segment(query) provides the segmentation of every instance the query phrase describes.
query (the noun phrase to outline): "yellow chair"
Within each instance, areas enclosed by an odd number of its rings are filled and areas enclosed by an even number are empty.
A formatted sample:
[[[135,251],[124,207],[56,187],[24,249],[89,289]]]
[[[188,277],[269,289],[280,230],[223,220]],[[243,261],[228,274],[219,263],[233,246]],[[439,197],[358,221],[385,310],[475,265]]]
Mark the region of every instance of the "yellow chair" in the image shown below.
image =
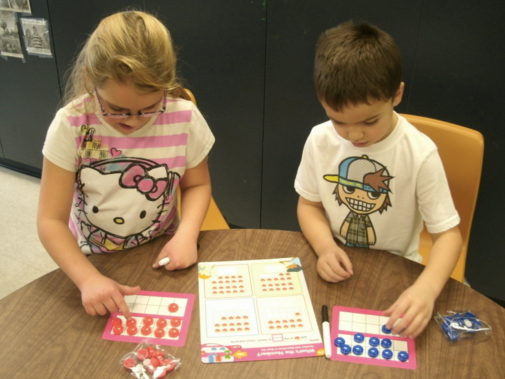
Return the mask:
[[[211,196],[209,207],[201,228],[202,231],[209,230],[226,229],[230,229],[230,228],[223,215],[219,209],[213,197]],[[181,194],[180,187],[177,187],[178,199],[178,206],[179,214],[180,216],[181,202]],[[196,106],[196,100],[193,94],[189,89],[184,89],[190,98],[190,99]]]
[[[484,149],[484,138],[478,131],[450,123],[419,116],[402,114],[408,121],[431,139],[437,145],[441,159],[443,163],[453,199],[461,219],[459,227],[462,236],[463,244],[461,255],[451,277],[459,281],[464,282],[466,260],[472,222],[478,196],[482,168]],[[419,252],[423,257],[423,264],[427,264],[432,243],[431,237],[424,227],[421,234]]]

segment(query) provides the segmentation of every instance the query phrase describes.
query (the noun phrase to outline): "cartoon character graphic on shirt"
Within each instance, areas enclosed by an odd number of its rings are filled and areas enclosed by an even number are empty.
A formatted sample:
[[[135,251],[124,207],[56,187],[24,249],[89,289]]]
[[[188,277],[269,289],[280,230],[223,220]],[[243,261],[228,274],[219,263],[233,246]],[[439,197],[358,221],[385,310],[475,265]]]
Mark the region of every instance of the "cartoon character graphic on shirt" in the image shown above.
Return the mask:
[[[377,237],[369,215],[377,211],[381,214],[388,206],[392,206],[389,195],[390,191],[389,182],[393,178],[383,164],[364,156],[347,158],[340,163],[338,175],[324,175],[325,180],[337,184],[333,192],[339,205],[345,204],[350,211],[340,227],[340,235],[346,239],[346,245],[353,247],[369,247],[376,244]]]
[[[180,179],[179,174],[169,170],[167,166],[150,160],[122,157],[96,161],[88,165],[82,166],[77,173],[78,192],[77,207],[77,216],[80,226],[80,231],[85,237],[87,241],[87,246],[81,246],[83,251],[95,253],[112,252],[136,246],[163,233],[170,232],[167,228],[177,216],[175,207],[167,207],[173,202],[175,190]],[[167,211],[174,213],[162,225],[160,216]]]

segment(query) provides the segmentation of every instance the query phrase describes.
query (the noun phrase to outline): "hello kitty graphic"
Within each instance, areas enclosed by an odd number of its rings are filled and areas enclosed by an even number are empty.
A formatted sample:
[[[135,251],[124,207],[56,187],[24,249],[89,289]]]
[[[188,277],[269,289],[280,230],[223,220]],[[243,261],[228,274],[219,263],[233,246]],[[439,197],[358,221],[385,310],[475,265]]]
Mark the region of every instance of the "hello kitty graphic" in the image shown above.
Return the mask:
[[[134,158],[114,158],[94,162],[86,166],[81,166],[77,174],[77,187],[78,198],[76,204],[76,216],[81,229],[77,231],[83,235],[86,242],[81,248],[86,253],[107,253],[137,246],[163,233],[170,232],[169,227],[174,230],[178,221],[175,207],[173,207],[174,193],[180,179],[179,174],[169,170],[166,164],[159,164],[150,160]]]

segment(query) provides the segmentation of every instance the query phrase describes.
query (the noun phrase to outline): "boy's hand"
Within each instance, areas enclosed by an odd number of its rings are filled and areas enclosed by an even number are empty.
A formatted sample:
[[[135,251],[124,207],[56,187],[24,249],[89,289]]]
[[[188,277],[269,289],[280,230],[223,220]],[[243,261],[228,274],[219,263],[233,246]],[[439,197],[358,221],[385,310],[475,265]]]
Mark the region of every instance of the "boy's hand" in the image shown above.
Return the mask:
[[[339,282],[349,278],[353,274],[352,265],[346,253],[342,249],[335,245],[335,246],[319,254],[317,265],[317,270],[320,276],[325,280],[331,282]]]
[[[164,266],[167,270],[171,271],[180,269],[184,269],[192,265],[197,262],[197,243],[190,238],[186,238],[179,233],[176,233],[171,240],[167,242],[158,256],[156,261],[153,265],[153,268],[160,268],[159,261],[166,257],[170,257],[170,262]]]
[[[414,284],[402,293],[394,304],[387,310],[383,314],[390,317],[386,325],[387,329],[392,329],[392,334],[398,334],[403,337],[415,338],[424,330],[431,318],[436,297],[434,298],[424,288],[419,288]]]
[[[80,285],[81,295],[83,305],[87,313],[93,316],[116,312],[120,310],[128,320],[131,316],[130,311],[124,300],[124,296],[137,294],[140,290],[139,286],[133,287],[122,285],[100,274],[89,278]]]

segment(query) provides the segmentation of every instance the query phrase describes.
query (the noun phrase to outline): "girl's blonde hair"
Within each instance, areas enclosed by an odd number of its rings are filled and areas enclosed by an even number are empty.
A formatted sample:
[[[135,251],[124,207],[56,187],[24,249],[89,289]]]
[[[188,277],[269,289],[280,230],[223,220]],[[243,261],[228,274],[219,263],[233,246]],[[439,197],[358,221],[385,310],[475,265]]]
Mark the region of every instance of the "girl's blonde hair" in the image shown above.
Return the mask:
[[[88,39],[77,57],[68,77],[64,99],[65,105],[86,93],[93,97],[93,88],[99,87],[108,80],[112,80],[133,85],[137,91],[147,93],[163,90],[175,97],[190,99],[177,80],[176,73],[176,56],[169,31],[157,18],[144,12],[136,11],[123,11],[104,18]],[[87,83],[93,87],[88,88]]]

